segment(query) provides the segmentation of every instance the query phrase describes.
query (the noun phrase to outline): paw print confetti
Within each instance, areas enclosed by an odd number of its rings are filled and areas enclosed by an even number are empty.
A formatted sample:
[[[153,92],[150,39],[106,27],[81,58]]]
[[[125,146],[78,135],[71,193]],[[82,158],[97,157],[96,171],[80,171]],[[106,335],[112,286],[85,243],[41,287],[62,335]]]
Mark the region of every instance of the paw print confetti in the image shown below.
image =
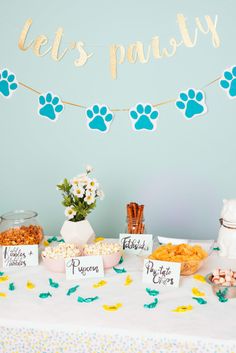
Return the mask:
[[[79,285],[76,285],[76,286],[69,288],[67,292],[67,296],[69,296],[74,293],[76,292],[79,287]]]
[[[103,286],[107,284],[107,282],[103,280],[99,281],[99,282],[94,284],[93,287],[94,288],[98,288]]]
[[[104,310],[109,311],[116,311],[120,308],[122,307],[122,303],[118,303],[114,305],[108,305],[104,304],[103,307]]]
[[[204,294],[206,293],[199,291],[199,289],[195,287],[193,288],[192,289],[192,294],[195,296],[201,297],[206,295]]]

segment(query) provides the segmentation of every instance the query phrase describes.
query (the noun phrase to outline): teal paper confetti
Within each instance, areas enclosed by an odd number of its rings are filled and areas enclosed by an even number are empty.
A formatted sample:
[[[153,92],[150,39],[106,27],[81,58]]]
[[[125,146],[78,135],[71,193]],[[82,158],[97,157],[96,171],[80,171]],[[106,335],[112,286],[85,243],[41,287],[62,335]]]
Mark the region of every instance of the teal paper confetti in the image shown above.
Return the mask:
[[[155,308],[156,307],[158,303],[158,299],[156,298],[155,297],[154,301],[149,304],[144,304],[144,308],[151,309]]]
[[[4,272],[0,272],[0,276],[1,278],[4,274]]]
[[[213,250],[216,251],[220,251],[220,248],[218,247],[214,247]]]
[[[146,288],[146,292],[151,296],[157,296],[159,293],[159,291],[155,290],[151,290],[150,288]]]
[[[59,286],[60,285],[56,282],[55,282],[50,278],[49,277],[49,282],[50,286],[54,288],[58,288]]]
[[[121,273],[126,273],[127,272],[124,268],[120,269],[116,268],[117,267],[113,267],[113,268],[115,272],[120,274]]]
[[[79,296],[77,299],[78,302],[83,303],[81,302],[89,303],[99,299],[99,297],[97,296],[88,298],[84,298]]]
[[[207,301],[205,299],[198,297],[193,297],[191,298],[195,300],[200,304],[207,304]]]
[[[217,293],[216,291],[216,294],[220,302],[227,302],[228,300],[229,299],[225,297],[228,291],[228,288],[225,288],[225,289],[221,291],[220,289]]]
[[[118,264],[119,265],[123,263],[124,261],[123,257],[122,255]]]
[[[43,299],[50,297],[52,297],[51,293],[49,292],[45,293],[41,293],[40,292],[39,297]]]
[[[47,239],[48,243],[55,242],[63,242],[64,243],[65,242],[64,239],[57,240],[59,239],[55,236],[52,237]]]
[[[76,292],[76,291],[79,287],[79,285],[77,285],[75,286],[70,288],[67,292],[67,296],[69,296],[75,292]]]
[[[10,283],[9,285],[9,289],[10,291],[14,291],[15,290],[15,286],[14,283]]]

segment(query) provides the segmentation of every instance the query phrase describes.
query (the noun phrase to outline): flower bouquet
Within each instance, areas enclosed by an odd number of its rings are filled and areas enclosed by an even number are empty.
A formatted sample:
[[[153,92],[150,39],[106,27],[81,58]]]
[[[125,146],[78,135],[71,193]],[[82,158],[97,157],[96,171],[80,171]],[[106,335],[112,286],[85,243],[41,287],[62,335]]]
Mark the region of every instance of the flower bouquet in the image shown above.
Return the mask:
[[[67,219],[64,223],[61,230],[61,234],[66,242],[82,245],[93,240],[95,236],[94,232],[86,217],[96,206],[97,199],[103,199],[104,195],[103,191],[100,189],[99,184],[95,178],[91,178],[90,174],[92,171],[92,167],[88,166],[86,168],[86,172],[75,177],[70,181],[65,178],[64,181],[57,185],[58,190],[62,191],[63,199],[62,204],[66,207],[65,212]]]

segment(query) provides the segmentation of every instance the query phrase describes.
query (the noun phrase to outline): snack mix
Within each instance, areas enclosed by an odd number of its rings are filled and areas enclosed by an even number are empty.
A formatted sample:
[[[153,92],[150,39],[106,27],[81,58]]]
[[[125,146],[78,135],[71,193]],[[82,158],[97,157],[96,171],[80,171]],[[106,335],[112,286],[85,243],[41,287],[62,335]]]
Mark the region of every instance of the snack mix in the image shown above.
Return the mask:
[[[39,244],[41,241],[43,237],[43,231],[41,227],[37,225],[30,225],[28,226],[24,226],[12,228],[10,228],[0,233],[0,244],[1,246],[22,245],[30,245]]]
[[[122,249],[120,244],[119,243],[105,242],[102,241],[94,244],[86,244],[84,247],[84,254],[87,255],[108,255],[116,253],[121,251]]]

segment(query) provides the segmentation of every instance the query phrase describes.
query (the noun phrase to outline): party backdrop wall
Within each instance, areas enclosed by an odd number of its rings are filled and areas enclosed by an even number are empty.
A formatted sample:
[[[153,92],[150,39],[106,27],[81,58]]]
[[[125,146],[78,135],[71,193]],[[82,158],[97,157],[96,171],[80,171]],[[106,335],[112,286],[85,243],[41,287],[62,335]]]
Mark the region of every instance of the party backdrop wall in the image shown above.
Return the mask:
[[[0,213],[16,209],[32,209],[37,211],[47,234],[57,235],[64,220],[64,208],[60,205],[61,197],[55,186],[65,176],[70,178],[83,171],[86,164],[92,165],[106,195],[104,201],[99,201],[96,209],[89,218],[98,235],[116,236],[125,229],[125,206],[130,200],[145,204],[146,227],[149,232],[169,236],[212,238],[217,236],[222,199],[236,197],[236,165],[235,161],[236,141],[235,135],[236,127],[236,100],[229,98],[217,81],[205,89],[208,113],[187,120],[173,102],[158,107],[159,114],[155,131],[134,131],[127,111],[116,111],[108,134],[88,129],[86,121],[86,110],[68,104],[55,122],[38,115],[38,95],[20,85],[9,100],[0,95],[1,148],[0,197]],[[224,70],[236,64],[235,23],[236,2],[232,0],[224,1],[155,0],[141,1],[134,0],[62,1],[1,0],[0,39],[0,68],[8,68],[15,73],[18,81],[30,86],[40,92],[52,91],[62,99],[89,107],[96,103],[104,104],[112,108],[130,108],[141,102],[157,103],[177,98],[180,91],[194,86],[197,90],[222,75]],[[168,47],[171,53],[170,38],[174,38],[179,44],[171,57],[154,58],[152,48],[148,62],[131,64],[127,58],[128,45],[137,41],[141,42],[146,52],[154,37],[159,37],[160,50]],[[48,42],[41,37],[41,48],[23,50],[17,45],[25,22],[29,19],[33,19],[25,43],[25,49],[38,35],[46,35]],[[64,29],[58,53],[49,51],[59,27]],[[185,18],[192,45],[181,35],[178,19]],[[217,36],[211,32],[204,34],[207,29],[205,16],[209,16],[216,26]],[[121,50],[117,48],[117,64],[113,52],[118,44],[125,48],[124,63],[119,64]],[[80,57],[80,65],[87,52],[87,62],[82,66],[76,66],[74,61]],[[55,61],[56,55],[62,55],[65,48],[69,48],[61,60]],[[196,27],[196,17],[202,22],[202,31]],[[85,44],[74,49],[72,43],[81,41]],[[199,32],[194,44],[195,29]]]

